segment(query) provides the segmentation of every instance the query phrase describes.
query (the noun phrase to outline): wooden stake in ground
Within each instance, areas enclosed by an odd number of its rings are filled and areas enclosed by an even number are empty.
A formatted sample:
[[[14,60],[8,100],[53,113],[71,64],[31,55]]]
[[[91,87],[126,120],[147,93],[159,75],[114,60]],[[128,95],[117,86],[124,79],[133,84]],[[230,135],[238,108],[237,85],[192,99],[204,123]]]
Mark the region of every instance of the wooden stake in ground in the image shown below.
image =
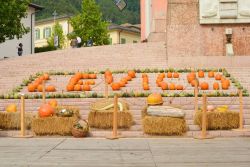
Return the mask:
[[[243,113],[244,115],[243,108],[243,95],[242,90],[239,90],[239,111],[240,109],[239,114],[239,128],[237,129],[232,129],[235,131],[250,131],[250,129],[244,129],[244,122]]]
[[[29,138],[34,136],[30,135],[25,135],[25,127],[26,129],[25,122],[25,101],[24,94],[21,94],[21,104],[20,111],[21,109],[20,114],[20,121],[21,119],[20,123],[21,121],[20,130],[20,135],[18,136],[14,136],[12,137],[19,138]]]
[[[198,111],[198,87],[197,82],[195,82],[194,93],[194,98],[195,96],[194,101],[194,105],[195,113],[199,112]],[[194,113],[194,115],[195,115],[195,114]]]
[[[113,127],[112,136],[110,137],[107,138],[109,139],[113,139],[111,140],[118,139],[119,139],[118,134],[117,130],[118,132],[118,98],[117,94],[115,94],[114,99],[114,105],[113,120]]]
[[[46,104],[46,99],[45,86],[45,81],[44,80],[42,81],[43,93],[42,94],[43,104]]]
[[[200,136],[195,137],[193,138],[200,139],[210,139],[214,137],[212,137],[207,135],[207,98],[206,94],[203,94],[203,103],[202,118],[202,128]]]

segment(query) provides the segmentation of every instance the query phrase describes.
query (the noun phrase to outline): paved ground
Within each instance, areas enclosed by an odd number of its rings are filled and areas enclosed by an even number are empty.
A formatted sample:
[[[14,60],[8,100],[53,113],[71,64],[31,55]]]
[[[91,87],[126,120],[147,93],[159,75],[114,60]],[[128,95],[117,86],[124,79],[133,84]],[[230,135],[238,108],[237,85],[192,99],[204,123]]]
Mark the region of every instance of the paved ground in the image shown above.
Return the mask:
[[[215,167],[219,166],[223,167],[227,166],[238,167],[242,166],[249,167],[250,165],[250,138],[223,138],[207,140],[202,141],[193,139],[174,138],[140,139],[122,139],[113,141],[104,139],[98,139],[88,138],[84,139],[64,138],[35,138],[27,139],[5,138],[0,138],[0,166],[6,167],[11,166],[63,166],[100,167],[144,167],[187,166],[211,166]]]

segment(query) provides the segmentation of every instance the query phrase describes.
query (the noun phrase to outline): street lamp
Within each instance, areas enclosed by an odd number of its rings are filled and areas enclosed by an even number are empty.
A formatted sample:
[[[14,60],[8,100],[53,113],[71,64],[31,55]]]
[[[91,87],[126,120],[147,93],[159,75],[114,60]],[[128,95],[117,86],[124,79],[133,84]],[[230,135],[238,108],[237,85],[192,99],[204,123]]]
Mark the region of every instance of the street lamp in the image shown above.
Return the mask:
[[[125,0],[114,0],[115,5],[119,8],[119,10],[123,11],[122,10],[124,9],[126,9],[124,8],[128,5],[127,4]]]

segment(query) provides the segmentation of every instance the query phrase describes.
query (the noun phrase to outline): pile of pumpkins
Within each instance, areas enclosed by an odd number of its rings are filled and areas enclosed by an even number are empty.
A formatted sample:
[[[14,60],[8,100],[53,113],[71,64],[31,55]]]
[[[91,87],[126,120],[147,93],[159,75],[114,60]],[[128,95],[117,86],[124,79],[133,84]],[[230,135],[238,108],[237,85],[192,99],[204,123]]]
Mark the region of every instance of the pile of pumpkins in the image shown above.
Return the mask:
[[[177,85],[173,83],[169,83],[168,85],[168,83],[164,81],[165,75],[165,73],[162,73],[158,74],[156,81],[157,86],[159,87],[163,90],[182,90],[184,89],[183,85],[179,84]],[[170,72],[167,73],[167,78],[179,78],[179,73],[175,72],[174,73]]]
[[[108,84],[110,84],[113,91],[117,91],[121,89],[121,88],[126,86],[126,83],[127,85],[129,81],[133,81],[131,80],[136,77],[136,75],[135,71],[131,70],[128,71],[127,76],[123,77],[119,82],[113,82],[114,78],[113,80],[113,75],[111,71],[107,70],[107,72],[106,70],[104,74],[105,82]]]
[[[39,77],[34,81],[30,84],[28,86],[28,92],[34,92],[38,91],[39,92],[43,92],[43,87],[42,82],[45,81],[49,80],[50,78],[49,74],[46,73]],[[51,85],[49,85],[45,87],[45,91],[48,92],[55,92],[56,90],[55,86]]]
[[[199,86],[201,90],[209,90],[209,84],[207,82],[203,82],[199,83],[199,78],[204,78],[205,76],[205,75],[204,71],[200,70],[199,69],[198,73],[198,79],[196,76],[196,73],[194,72],[189,73],[187,76],[187,80],[193,87],[197,84],[198,88]],[[229,80],[224,77],[219,73],[215,74],[214,71],[210,71],[209,73],[208,71],[208,78],[214,78],[214,79],[219,82],[214,82],[213,85],[213,89],[215,90],[219,90],[220,88],[219,80],[221,83],[221,88],[224,90],[228,90],[230,86],[230,80]]]
[[[91,86],[89,85],[95,85],[95,83],[94,79],[97,79],[97,75],[96,74],[92,74],[77,72],[74,76],[73,75],[69,81],[68,85],[66,86],[66,90],[69,91],[91,91]],[[80,79],[88,79],[88,80],[84,82]]]

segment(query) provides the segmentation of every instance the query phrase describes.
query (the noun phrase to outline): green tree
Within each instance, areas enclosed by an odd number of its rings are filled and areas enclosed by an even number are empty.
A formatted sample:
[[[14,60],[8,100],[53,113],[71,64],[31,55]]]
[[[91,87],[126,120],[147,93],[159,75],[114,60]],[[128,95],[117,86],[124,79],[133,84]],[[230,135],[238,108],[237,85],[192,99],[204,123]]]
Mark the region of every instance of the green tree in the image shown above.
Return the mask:
[[[48,42],[47,40],[49,46],[51,46],[55,47],[54,44],[54,37],[57,36],[59,37],[59,48],[63,48],[63,47],[65,43],[65,37],[63,33],[63,29],[61,25],[60,26],[59,22],[55,22],[57,23],[53,26],[52,32],[53,31],[52,35],[48,40]]]
[[[29,28],[24,26],[21,22],[21,19],[27,17],[27,14],[28,6],[30,2],[30,0],[0,0],[0,43],[5,42],[6,39],[14,39],[15,37],[19,39],[20,38],[25,34],[29,32]]]
[[[88,40],[92,38],[94,44],[96,45],[100,45],[109,44],[109,40],[108,31],[107,29],[108,23],[104,21],[102,21],[102,14],[100,11],[99,7],[96,3],[95,0],[83,0],[82,3],[82,12],[78,15],[74,17],[70,20],[70,22],[74,30],[74,32],[77,36],[81,37],[83,46],[84,45],[86,45]]]

